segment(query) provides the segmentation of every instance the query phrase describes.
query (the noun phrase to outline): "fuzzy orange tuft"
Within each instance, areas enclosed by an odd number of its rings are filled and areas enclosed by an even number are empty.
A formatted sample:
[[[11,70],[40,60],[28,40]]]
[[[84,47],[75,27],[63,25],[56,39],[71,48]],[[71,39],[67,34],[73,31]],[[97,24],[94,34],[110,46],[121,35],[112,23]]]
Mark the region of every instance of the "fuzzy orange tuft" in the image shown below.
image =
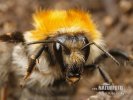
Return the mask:
[[[89,39],[93,40],[101,38],[101,35],[99,31],[97,31],[95,24],[93,22],[89,13],[77,10],[45,10],[47,11],[44,10],[36,12],[33,16],[35,29],[31,31],[31,35],[32,40],[43,40],[47,38],[47,37],[51,37],[56,35],[66,33],[67,31],[67,34],[75,35],[78,32],[82,32],[87,34],[85,34]],[[62,32],[59,31],[63,30],[63,32]]]

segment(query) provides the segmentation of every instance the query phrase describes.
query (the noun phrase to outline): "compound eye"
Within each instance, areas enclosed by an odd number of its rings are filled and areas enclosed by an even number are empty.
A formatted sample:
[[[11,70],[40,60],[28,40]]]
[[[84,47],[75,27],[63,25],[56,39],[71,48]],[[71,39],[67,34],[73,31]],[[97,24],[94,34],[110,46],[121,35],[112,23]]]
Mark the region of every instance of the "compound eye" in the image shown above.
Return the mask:
[[[90,46],[88,46],[90,45],[86,46],[89,42],[87,38],[84,37],[83,39],[85,46],[81,49],[84,53],[85,57],[85,62],[87,60],[90,52]]]

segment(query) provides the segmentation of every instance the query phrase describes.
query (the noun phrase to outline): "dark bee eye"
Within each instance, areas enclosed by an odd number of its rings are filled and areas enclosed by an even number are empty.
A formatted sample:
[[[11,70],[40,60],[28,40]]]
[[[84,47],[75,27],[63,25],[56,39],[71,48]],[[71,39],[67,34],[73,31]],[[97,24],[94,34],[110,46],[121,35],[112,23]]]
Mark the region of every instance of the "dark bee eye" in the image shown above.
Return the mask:
[[[54,43],[53,48],[54,48],[54,52],[57,62],[60,64],[63,69],[64,69],[63,57],[62,52],[62,46],[58,43]]]
[[[85,62],[88,58],[90,50],[90,46],[88,46],[86,47],[82,49],[80,49],[84,52],[85,58]],[[86,46],[87,43],[89,43],[88,39],[85,37],[84,36],[83,40]]]

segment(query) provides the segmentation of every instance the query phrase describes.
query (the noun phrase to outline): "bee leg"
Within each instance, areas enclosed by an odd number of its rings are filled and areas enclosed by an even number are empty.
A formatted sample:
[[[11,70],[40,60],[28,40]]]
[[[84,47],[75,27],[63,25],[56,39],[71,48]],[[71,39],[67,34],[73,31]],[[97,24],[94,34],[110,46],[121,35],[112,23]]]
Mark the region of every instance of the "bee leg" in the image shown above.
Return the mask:
[[[38,59],[44,50],[45,48],[45,46],[42,46],[38,52],[34,55],[31,56],[29,60],[29,63],[26,75],[25,74],[24,79],[22,83],[21,84],[22,88],[23,86],[24,85],[26,80],[31,74],[34,68],[34,67],[36,64],[37,59]]]
[[[96,65],[96,67],[99,71],[101,75],[105,82],[109,83],[111,86],[113,83],[113,82],[111,78],[107,72],[101,67],[98,65]]]
[[[101,67],[98,65],[96,65],[96,69],[97,67],[102,77],[106,83],[109,83],[107,84],[102,84],[106,86],[108,86],[106,85],[110,86],[114,85],[112,80],[108,73]],[[114,90],[108,90],[103,92],[108,92],[111,93],[109,92],[116,93],[116,90],[112,89]]]
[[[87,69],[85,70],[91,70],[92,71],[98,69],[99,72],[105,82],[101,85],[103,86],[108,86],[106,85],[111,86],[113,85],[113,82],[110,76],[109,75],[103,68],[96,64],[93,64],[85,66]],[[110,94],[110,92],[114,93],[117,91],[113,90],[99,90],[97,91],[102,91],[108,93],[109,92]]]
[[[7,85],[6,85],[2,87],[1,90],[0,100],[7,100]]]
[[[103,68],[96,64],[90,64],[92,65],[87,65],[85,66],[85,70],[91,70],[92,71],[98,69],[98,70],[100,73],[100,74],[104,80],[106,82],[111,85],[113,84],[113,82],[110,76],[109,75]]]
[[[117,49],[113,49],[108,51],[112,56],[121,58],[122,59],[126,61],[133,61],[133,56],[131,55],[129,55],[125,52],[121,50]],[[98,57],[95,61],[95,64],[99,64],[102,60],[103,61],[107,58],[109,57],[105,54],[102,54],[102,55]],[[132,63],[131,62],[131,64],[132,64]]]

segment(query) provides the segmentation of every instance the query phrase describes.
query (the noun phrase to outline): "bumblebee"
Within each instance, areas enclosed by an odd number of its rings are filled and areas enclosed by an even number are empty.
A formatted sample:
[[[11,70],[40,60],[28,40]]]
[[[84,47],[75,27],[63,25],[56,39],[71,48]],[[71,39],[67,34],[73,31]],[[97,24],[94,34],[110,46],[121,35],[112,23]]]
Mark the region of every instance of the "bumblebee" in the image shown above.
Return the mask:
[[[107,51],[105,48],[105,43],[103,39],[102,34],[97,30],[96,26],[93,21],[92,22],[91,15],[87,12],[83,12],[85,11],[70,9],[72,10],[45,10],[37,11],[33,16],[34,21],[33,24],[35,28],[31,30],[24,33],[19,32],[15,32],[11,34],[1,35],[0,38],[1,41],[16,43],[16,45],[13,50],[12,56],[13,60],[13,64],[17,65],[17,69],[16,70],[17,74],[18,74],[24,77],[23,82],[22,80],[21,85],[29,84],[33,84],[37,82],[42,86],[46,86],[51,85],[53,84],[55,80],[63,78],[64,79],[70,84],[74,84],[78,82],[84,73],[84,70],[86,70],[86,68],[91,68],[98,69],[100,73],[103,78],[107,83],[111,84],[113,83],[111,79],[107,73],[97,64],[99,60],[97,59],[103,57],[103,55],[112,58],[119,66],[119,62],[111,55],[119,55],[123,57],[127,60],[129,60],[132,58],[127,55],[126,56],[123,52],[115,51]]]

